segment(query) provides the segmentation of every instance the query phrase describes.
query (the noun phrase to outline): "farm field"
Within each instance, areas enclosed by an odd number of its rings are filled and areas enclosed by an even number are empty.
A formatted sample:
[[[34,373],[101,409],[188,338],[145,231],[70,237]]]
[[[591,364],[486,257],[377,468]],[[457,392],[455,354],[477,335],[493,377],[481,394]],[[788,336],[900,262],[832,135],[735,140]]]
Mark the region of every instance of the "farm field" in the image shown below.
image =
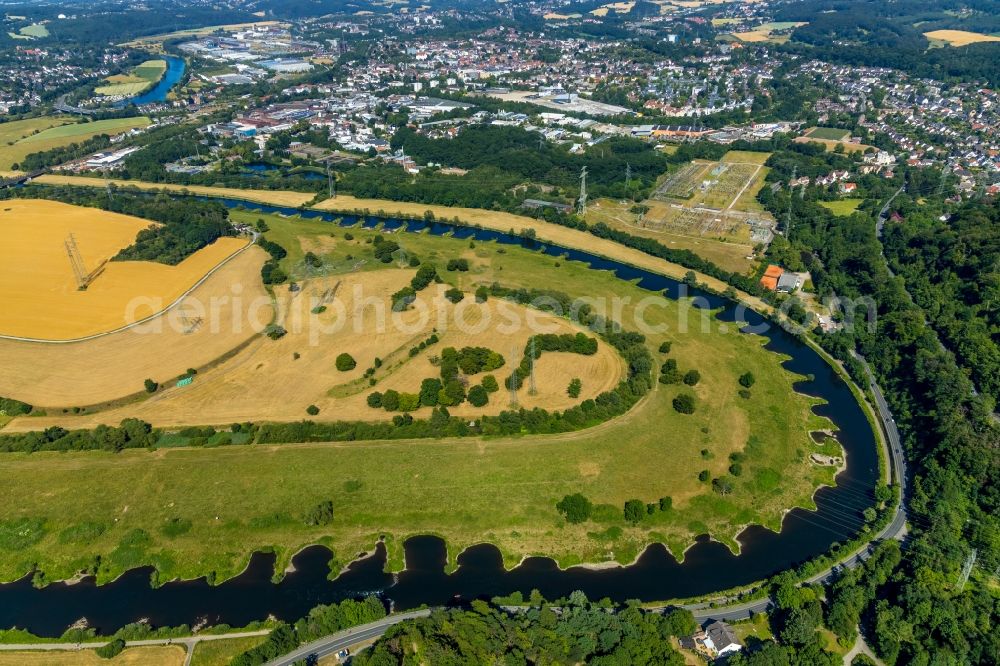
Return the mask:
[[[95,94],[108,96],[140,94],[153,85],[161,78],[166,70],[166,61],[159,59],[146,61],[135,67],[131,73],[122,75],[115,75],[107,78],[105,84],[95,88]]]
[[[185,662],[185,649],[180,646],[149,646],[128,648],[112,659],[105,659],[98,656],[95,650],[86,649],[77,651],[71,650],[44,651],[40,650],[20,651],[0,651],[0,666],[182,666]]]
[[[751,31],[736,33],[732,35],[741,41],[755,43],[761,42],[782,43],[788,41],[789,37],[788,31],[807,24],[801,22],[772,22],[761,25]],[[780,35],[775,35],[776,31],[785,33]]]
[[[509,438],[355,442],[295,445],[164,448],[154,451],[4,454],[4,481],[0,486],[0,524],[19,525],[27,546],[0,554],[0,580],[16,579],[35,561],[50,580],[67,577],[102,553],[98,579],[106,582],[125,569],[147,562],[158,566],[161,580],[215,572],[219,581],[240,572],[253,550],[273,546],[282,569],[299,547],[320,541],[335,550],[335,569],[371,546],[378,534],[387,534],[393,570],[401,567],[401,543],[408,535],[431,532],[446,538],[452,559],[459,550],[484,540],[498,545],[510,566],[527,554],[551,554],[564,565],[582,562],[629,561],[650,541],[664,541],[678,556],[697,534],[707,532],[735,548],[733,537],[748,522],[777,526],[784,510],[794,505],[810,506],[814,487],[831,480],[834,470],[810,465],[807,452],[818,448],[808,433],[830,424],[810,411],[813,400],[792,390],[796,377],[782,368],[779,357],[761,348],[761,339],[692,323],[683,331],[673,326],[686,304],[668,301],[643,313],[651,327],[671,326],[647,338],[654,355],[662,340],[674,343],[670,355],[682,369],[698,368],[702,379],[694,388],[660,385],[625,416],[577,433]],[[623,299],[620,319],[628,326],[646,292],[607,273],[519,248],[416,234],[395,237],[407,252],[428,260],[467,256],[471,265],[467,273],[441,272],[446,279],[468,290],[478,283],[496,280],[510,287],[550,284],[574,296]],[[277,243],[299,238],[297,252],[283,261],[292,272],[305,251],[319,252],[336,267],[344,255],[367,256],[342,242],[344,230],[325,223],[265,216]],[[553,508],[559,497],[580,491],[600,506],[593,521],[566,526]],[[700,470],[723,474],[737,450],[748,454],[734,493],[721,498],[697,478]],[[622,521],[621,505],[632,496],[651,503],[669,494],[674,506],[633,527]],[[311,507],[329,498],[336,508],[332,524],[309,528],[300,518]],[[373,268],[365,265],[351,279],[392,282],[400,268]],[[670,403],[681,390],[698,396],[695,414],[681,416]],[[749,398],[739,397],[737,377],[748,370],[758,378]],[[89,525],[84,543],[59,537],[69,527]],[[200,372],[193,386],[208,385],[222,366]],[[259,383],[274,387],[276,367],[261,368]],[[183,535],[162,530],[174,518],[191,527]],[[376,231],[349,229],[357,241]],[[305,348],[300,359],[286,358],[286,364],[307,362]]]
[[[806,136],[813,138],[824,140],[843,141],[847,139],[850,135],[849,131],[837,128],[820,127],[816,127],[807,131]]]
[[[0,396],[18,396],[26,402],[44,408],[89,406],[120,399],[143,391],[143,380],[149,378],[166,381],[182,374],[189,368],[201,369],[253,338],[271,319],[270,300],[260,281],[260,268],[266,256],[261,249],[251,248],[228,263],[203,282],[181,306],[150,324],[81,342],[60,344],[37,343],[0,339],[0,355],[4,360],[4,372],[0,374]],[[202,313],[195,303],[212,304],[212,300],[239,295],[242,300],[218,309],[217,314]],[[248,325],[252,317],[259,325]]]
[[[176,266],[147,262],[122,262],[108,261],[120,250],[130,245],[138,232],[152,225],[148,220],[50,201],[16,199],[7,201],[0,212],[0,283],[6,291],[5,306],[0,314],[0,335],[51,340],[75,339],[110,331],[143,319],[168,306],[217,265],[246,245],[247,239],[222,238],[192,255]],[[68,256],[66,243],[71,234],[74,238],[86,270],[98,274],[86,291],[80,291]]]
[[[9,145],[0,145],[0,169],[5,170],[11,169],[29,154],[46,151],[84,141],[100,134],[118,134],[133,128],[149,126],[150,120],[145,117],[101,120],[85,123],[54,123],[48,128],[36,134],[29,134]]]
[[[848,216],[854,213],[863,201],[862,199],[845,199],[836,201],[822,201],[818,203],[838,216]]]
[[[828,151],[833,151],[839,144],[846,152],[863,152],[872,147],[869,145],[847,141],[849,137],[849,131],[833,128],[828,128],[819,127],[807,129],[803,136],[797,137],[793,140],[798,143],[807,143],[812,142],[824,144]]]
[[[39,117],[0,123],[0,155],[7,146],[33,134],[53,127],[75,122],[70,116],[45,116]]]
[[[923,33],[926,38],[939,42],[943,42],[954,47],[959,47],[966,46],[970,44],[990,42],[1000,42],[1000,35],[990,35],[968,31],[956,30],[938,30],[924,33]]]
[[[196,643],[189,666],[227,666],[234,657],[264,642],[265,636],[201,641]]]
[[[516,233],[534,229],[540,239],[571,248],[582,249],[637,266],[660,272],[675,278],[683,278],[688,271],[685,267],[655,257],[612,241],[598,238],[589,233],[525,216],[499,211],[387,200],[359,198],[339,193],[336,198],[324,200],[314,206],[319,210],[351,212],[361,210],[421,218],[429,211],[442,220],[457,220],[464,224],[502,231],[512,230]],[[314,198],[313,194],[281,190],[256,190],[203,186],[180,186],[119,179],[110,181],[120,187],[132,186],[148,190],[162,190],[221,197],[228,197],[292,207],[303,206]],[[105,181],[101,179],[73,176],[59,176],[46,174],[35,181],[42,184],[105,187]],[[713,277],[696,272],[697,281],[719,292],[725,291],[728,285]],[[760,299],[747,294],[740,294],[741,299],[760,312],[769,312],[772,307]]]
[[[33,181],[41,184],[56,185],[67,185],[105,188],[108,182],[120,187],[134,187],[145,190],[160,190],[172,192],[221,197],[229,197],[283,206],[297,207],[309,202],[316,196],[312,193],[288,191],[256,190],[192,185],[188,186],[117,179],[105,179],[80,176],[67,176],[46,174]]]

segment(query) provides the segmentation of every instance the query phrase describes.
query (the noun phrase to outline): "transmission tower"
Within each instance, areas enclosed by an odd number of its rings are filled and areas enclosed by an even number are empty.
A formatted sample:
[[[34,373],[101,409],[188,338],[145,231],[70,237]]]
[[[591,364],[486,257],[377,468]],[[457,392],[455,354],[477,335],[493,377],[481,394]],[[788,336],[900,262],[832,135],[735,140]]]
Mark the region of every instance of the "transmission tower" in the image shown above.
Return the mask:
[[[581,168],[580,183],[581,181],[580,189],[580,193],[578,201],[578,213],[582,216],[586,214],[587,196],[586,185],[587,167],[585,166]]]
[[[65,241],[65,245],[67,252],[78,287],[78,290],[85,290],[88,285],[88,275],[84,263],[73,234],[71,233]]]
[[[326,168],[328,183],[328,194],[329,198],[335,198],[336,195],[334,179],[330,167],[330,162],[328,158],[326,164]]]
[[[940,197],[943,194],[947,180],[948,175],[947,166],[942,166],[939,182],[936,192],[936,196]]]
[[[957,582],[958,591],[961,592],[964,588],[969,578],[976,561],[979,552],[974,548],[966,558]]]
[[[785,234],[786,238],[790,238],[790,233],[792,218],[793,195],[794,191],[794,186],[793,184],[797,177],[797,167],[793,167],[793,170],[791,178],[789,182],[789,196],[788,209],[786,217],[786,223]]]
[[[538,394],[535,381],[535,361],[536,357],[535,346],[535,338],[531,337],[530,354],[530,363],[529,386],[529,395],[533,396]]]
[[[626,190],[629,186],[632,174],[630,163],[627,162],[625,174],[625,178]]]

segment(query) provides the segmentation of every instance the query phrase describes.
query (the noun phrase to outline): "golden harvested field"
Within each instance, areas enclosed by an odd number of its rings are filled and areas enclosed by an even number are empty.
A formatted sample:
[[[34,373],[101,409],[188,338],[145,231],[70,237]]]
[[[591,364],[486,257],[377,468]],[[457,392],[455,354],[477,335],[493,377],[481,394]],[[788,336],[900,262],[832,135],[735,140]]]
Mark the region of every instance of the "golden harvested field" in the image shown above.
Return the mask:
[[[292,207],[297,207],[305,204],[314,198],[314,194],[288,191],[257,190],[190,185],[190,186],[115,179],[108,180],[78,176],[65,176],[45,174],[33,182],[50,185],[67,185],[105,188],[108,182],[120,187],[135,187],[145,190],[161,190],[173,192],[222,197],[228,197]]]
[[[939,40],[947,43],[952,46],[957,47],[965,46],[976,43],[995,42],[1000,42],[1000,36],[983,34],[979,33],[959,30],[939,30],[923,33],[925,37],[934,40]]]
[[[10,200],[0,211],[0,283],[4,291],[5,306],[0,313],[0,335],[50,340],[69,340],[112,331],[150,316],[167,307],[215,267],[247,244],[245,239],[223,238],[192,255],[176,266],[147,262],[108,262],[120,250],[130,245],[138,232],[150,226],[150,221],[95,209],[42,200]],[[72,233],[87,271],[93,271],[106,262],[103,270],[84,292],[79,290],[65,244]]]
[[[185,651],[183,647],[176,645],[172,646],[156,646],[128,648],[110,660],[99,657],[94,650],[72,650],[50,651],[35,650],[27,651],[0,651],[0,666],[182,666],[185,661]]]
[[[837,145],[841,145],[846,152],[863,152],[873,147],[865,144],[855,143],[816,138],[809,136],[799,136],[793,140],[798,143],[820,143],[826,146],[827,151],[833,151]]]
[[[184,373],[189,368],[202,368],[251,338],[271,321],[270,301],[260,281],[260,268],[267,255],[258,248],[251,248],[226,264],[192,292],[179,307],[147,324],[87,341],[62,344],[28,342],[0,339],[0,356],[3,360],[3,371],[0,375],[0,395],[17,398],[42,407],[65,407],[94,405],[142,392],[145,378],[165,382]],[[213,313],[207,309],[215,299],[230,298]],[[251,309],[255,312],[259,327],[249,325]],[[195,306],[200,303],[206,306],[206,312],[201,314]],[[194,325],[200,315],[202,324]]]
[[[148,117],[100,120],[86,123],[55,123],[49,128],[35,134],[30,134],[10,145],[0,146],[0,169],[6,170],[21,162],[28,155],[39,152],[43,152],[81,142],[101,134],[115,135],[137,127],[145,127],[151,123]]]
[[[313,403],[320,408],[319,419],[378,420],[388,417],[386,412],[369,408],[365,400],[372,389],[362,375],[378,357],[384,362],[376,374],[379,391],[419,392],[421,380],[439,376],[440,372],[429,360],[446,347],[483,346],[503,354],[507,360],[505,367],[492,373],[499,379],[520,361],[527,339],[535,332],[574,333],[579,330],[563,319],[495,299],[478,306],[470,295],[458,307],[445,300],[434,284],[423,291],[412,309],[394,316],[389,296],[409,282],[414,269],[391,269],[315,279],[299,283],[302,290],[291,294],[286,286],[276,290],[280,306],[279,321],[289,333],[276,342],[261,336],[245,350],[215,368],[198,375],[193,385],[169,388],[143,402],[89,415],[34,417],[13,423],[10,429],[43,427],[57,422],[67,427],[90,427],[98,423],[116,424],[126,417],[138,417],[159,426],[212,425],[251,420],[296,421],[306,417],[306,407]],[[521,390],[518,401],[527,408],[565,409],[614,387],[626,372],[619,354],[601,340],[598,353],[592,356],[563,353],[544,353],[536,366],[537,396]],[[455,415],[498,413],[508,406],[507,392],[501,391],[482,409],[465,403],[450,410]],[[441,341],[412,358],[407,351],[427,338],[436,328]],[[333,363],[340,353],[349,353],[358,363],[352,371],[340,372]],[[565,390],[573,377],[581,378],[583,387],[579,399],[570,399]],[[330,290],[336,290],[326,312],[313,315],[312,310]],[[429,414],[431,408],[421,408],[414,415]],[[511,326],[515,318],[528,325]],[[482,374],[469,379],[477,384]]]

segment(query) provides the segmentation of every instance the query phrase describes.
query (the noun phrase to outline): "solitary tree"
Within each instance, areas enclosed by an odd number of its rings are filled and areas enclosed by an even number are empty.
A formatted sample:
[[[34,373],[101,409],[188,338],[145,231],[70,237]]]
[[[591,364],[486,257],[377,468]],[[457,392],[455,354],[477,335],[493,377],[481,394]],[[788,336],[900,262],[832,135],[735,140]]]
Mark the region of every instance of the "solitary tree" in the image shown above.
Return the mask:
[[[564,515],[567,522],[575,524],[584,522],[590,517],[592,510],[592,504],[586,497],[579,493],[576,493],[571,495],[567,495],[556,504],[557,510]]]
[[[624,517],[626,521],[634,525],[638,524],[646,514],[646,506],[641,500],[635,499],[629,499],[624,506]]]

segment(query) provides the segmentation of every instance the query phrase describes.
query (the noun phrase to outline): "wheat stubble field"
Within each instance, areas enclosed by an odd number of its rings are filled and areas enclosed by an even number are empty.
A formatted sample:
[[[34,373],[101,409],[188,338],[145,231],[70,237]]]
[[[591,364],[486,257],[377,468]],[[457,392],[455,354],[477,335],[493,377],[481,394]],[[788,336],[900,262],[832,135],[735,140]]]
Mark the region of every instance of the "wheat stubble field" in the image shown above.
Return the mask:
[[[95,209],[42,200],[10,200],[0,208],[0,287],[3,291],[5,306],[0,312],[0,335],[47,340],[70,340],[112,331],[155,314],[172,303],[215,267],[247,244],[247,239],[222,238],[175,266],[135,261],[108,261],[122,249],[130,245],[138,232],[152,225],[150,221]],[[101,271],[85,291],[79,289],[66,244],[72,234],[87,272]]]

